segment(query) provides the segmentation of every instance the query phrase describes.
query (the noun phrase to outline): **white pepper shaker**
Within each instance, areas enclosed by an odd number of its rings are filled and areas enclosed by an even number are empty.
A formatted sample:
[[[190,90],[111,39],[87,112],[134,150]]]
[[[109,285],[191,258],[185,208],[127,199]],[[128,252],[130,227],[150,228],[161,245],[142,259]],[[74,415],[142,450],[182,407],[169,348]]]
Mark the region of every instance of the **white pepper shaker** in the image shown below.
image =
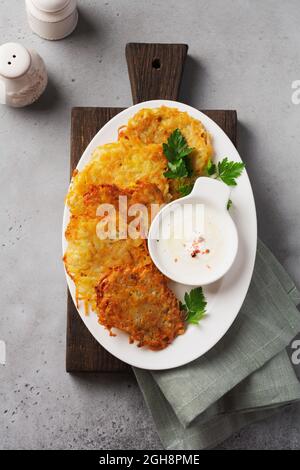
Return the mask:
[[[48,81],[46,68],[42,59],[36,51],[29,49],[18,43],[7,43],[0,46],[0,103],[15,107],[21,107],[29,105],[39,98],[45,89]]]
[[[26,0],[26,8],[29,24],[33,32],[35,32],[39,36],[48,40],[58,40],[63,38],[72,33],[76,26],[78,21],[78,12],[76,2],[76,0]]]

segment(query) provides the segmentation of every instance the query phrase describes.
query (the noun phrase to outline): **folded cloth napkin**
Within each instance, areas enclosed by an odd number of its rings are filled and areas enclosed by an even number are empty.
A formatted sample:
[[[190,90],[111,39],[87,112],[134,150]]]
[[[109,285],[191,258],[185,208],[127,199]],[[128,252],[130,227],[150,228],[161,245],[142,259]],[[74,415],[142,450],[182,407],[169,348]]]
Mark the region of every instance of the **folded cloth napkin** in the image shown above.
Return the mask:
[[[166,449],[204,449],[214,447],[247,424],[269,416],[276,410],[300,399],[300,385],[286,351],[286,347],[300,330],[300,313],[296,307],[300,302],[300,294],[290,277],[265,245],[259,240],[253,277],[246,298],[237,318],[231,328],[219,343],[202,357],[185,366],[165,371],[148,371],[135,368],[134,371],[146,402],[153,416],[161,441]]]

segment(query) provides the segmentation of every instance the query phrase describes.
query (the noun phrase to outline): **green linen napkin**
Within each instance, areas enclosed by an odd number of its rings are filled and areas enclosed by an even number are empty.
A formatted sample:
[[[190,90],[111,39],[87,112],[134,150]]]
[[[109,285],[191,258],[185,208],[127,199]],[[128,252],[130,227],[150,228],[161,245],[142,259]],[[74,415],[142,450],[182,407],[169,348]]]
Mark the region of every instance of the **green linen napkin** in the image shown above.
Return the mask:
[[[300,294],[293,282],[280,264],[263,243],[259,240],[254,272],[248,293],[238,316],[231,328],[219,343],[204,356],[183,367],[164,371],[147,371],[135,368],[134,372],[157,427],[158,433],[165,449],[203,449],[215,446],[247,424],[266,417],[288,404],[300,399],[300,385],[285,349],[300,330],[300,314],[296,307],[300,302]]]

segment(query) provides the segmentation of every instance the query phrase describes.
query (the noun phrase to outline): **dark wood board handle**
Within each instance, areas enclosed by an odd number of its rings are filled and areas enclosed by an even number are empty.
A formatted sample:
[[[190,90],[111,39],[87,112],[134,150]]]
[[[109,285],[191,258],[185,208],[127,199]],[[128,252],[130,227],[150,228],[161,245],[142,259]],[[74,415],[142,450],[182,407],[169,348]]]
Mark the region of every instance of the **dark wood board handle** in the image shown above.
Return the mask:
[[[133,100],[134,104],[144,101],[156,99],[162,99],[177,100],[179,95],[179,90],[188,49],[188,45],[184,44],[132,43],[126,44],[126,56]]]

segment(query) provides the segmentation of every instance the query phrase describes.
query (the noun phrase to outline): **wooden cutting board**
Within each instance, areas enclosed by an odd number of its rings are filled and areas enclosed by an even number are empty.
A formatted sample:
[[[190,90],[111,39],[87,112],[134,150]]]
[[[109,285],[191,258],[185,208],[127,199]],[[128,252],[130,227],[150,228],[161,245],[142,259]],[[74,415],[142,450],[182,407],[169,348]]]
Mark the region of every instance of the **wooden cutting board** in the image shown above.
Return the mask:
[[[166,99],[177,100],[185,61],[187,56],[188,46],[183,44],[153,44],[131,43],[126,45],[126,57],[134,104],[151,99]],[[67,315],[66,362],[66,370],[73,373],[88,372],[131,372],[131,367],[117,359],[105,350],[92,336],[81,319],[68,292]],[[85,149],[95,135],[107,121],[120,112],[122,108],[77,107],[72,109],[71,122],[71,157],[70,172],[72,173]],[[228,110],[204,110],[203,112],[211,118],[222,128],[236,146],[237,120],[236,111]]]

